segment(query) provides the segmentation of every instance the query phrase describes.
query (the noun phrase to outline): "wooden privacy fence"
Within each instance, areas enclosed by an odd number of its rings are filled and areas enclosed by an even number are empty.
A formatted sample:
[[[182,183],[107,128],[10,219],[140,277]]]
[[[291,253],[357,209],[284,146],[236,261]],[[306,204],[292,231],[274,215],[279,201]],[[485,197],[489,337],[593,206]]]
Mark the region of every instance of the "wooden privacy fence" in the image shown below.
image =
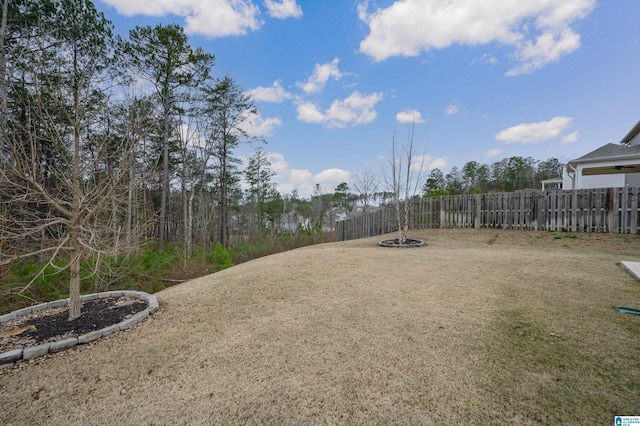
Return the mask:
[[[434,197],[417,199],[412,203],[409,222],[409,228],[491,228],[531,230],[626,233],[636,234],[640,232],[640,218],[638,202],[639,187],[626,187],[624,188],[606,188],[575,190],[528,190],[509,193],[497,193]],[[388,206],[366,213],[355,215],[350,218],[336,223],[336,240],[340,241],[380,235],[397,230],[396,212],[394,206]]]

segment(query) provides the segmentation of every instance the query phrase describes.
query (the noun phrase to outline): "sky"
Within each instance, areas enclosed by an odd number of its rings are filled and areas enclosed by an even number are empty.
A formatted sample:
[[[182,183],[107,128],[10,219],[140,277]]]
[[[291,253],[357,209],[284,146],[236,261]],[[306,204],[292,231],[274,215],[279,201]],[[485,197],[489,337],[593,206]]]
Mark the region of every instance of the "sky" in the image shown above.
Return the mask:
[[[543,161],[553,157],[567,163],[607,143],[618,143],[640,119],[640,33],[637,29],[640,0],[379,0],[94,0],[97,8],[113,22],[116,32],[124,36],[137,26],[177,23],[184,27],[192,47],[199,47],[216,56],[213,77],[229,76],[253,98],[260,114],[252,119],[249,131],[264,139],[279,192],[288,193],[294,190],[307,197],[316,183],[327,193],[343,182],[352,183],[364,173],[382,176],[394,136],[399,143],[408,140],[412,126],[426,169],[438,168],[444,172],[473,160],[486,165],[515,155]],[[245,146],[237,154],[246,158],[257,146]]]

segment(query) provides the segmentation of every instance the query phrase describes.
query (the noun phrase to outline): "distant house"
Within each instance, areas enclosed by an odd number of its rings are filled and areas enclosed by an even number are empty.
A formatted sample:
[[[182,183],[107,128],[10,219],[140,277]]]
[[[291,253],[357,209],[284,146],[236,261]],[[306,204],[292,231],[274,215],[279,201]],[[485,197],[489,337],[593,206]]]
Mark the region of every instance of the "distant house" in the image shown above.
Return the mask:
[[[555,178],[543,180],[541,182],[541,188],[544,192],[544,190],[553,189],[562,189],[563,185],[563,178],[561,177],[557,177]]]
[[[563,173],[563,189],[567,190],[572,189],[604,188],[613,187],[640,186],[640,120],[618,144],[610,143],[567,163]]]
[[[309,219],[304,217],[295,210],[287,213],[283,213],[280,217],[280,227],[281,231],[288,232],[295,234],[297,233],[299,227],[309,227]]]

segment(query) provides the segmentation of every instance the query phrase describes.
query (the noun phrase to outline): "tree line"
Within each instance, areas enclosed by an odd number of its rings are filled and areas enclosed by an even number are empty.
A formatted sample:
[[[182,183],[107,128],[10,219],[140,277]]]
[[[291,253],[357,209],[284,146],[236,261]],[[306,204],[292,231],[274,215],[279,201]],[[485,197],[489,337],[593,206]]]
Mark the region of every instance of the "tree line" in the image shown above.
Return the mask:
[[[489,164],[481,164],[476,161],[469,161],[460,168],[456,166],[452,167],[449,172],[445,174],[437,168],[430,171],[423,186],[423,196],[432,196],[498,192],[509,192],[526,189],[540,189],[542,181],[555,178],[562,177],[563,164],[557,158],[552,158],[542,161],[538,161],[530,157],[522,157],[514,156]]]

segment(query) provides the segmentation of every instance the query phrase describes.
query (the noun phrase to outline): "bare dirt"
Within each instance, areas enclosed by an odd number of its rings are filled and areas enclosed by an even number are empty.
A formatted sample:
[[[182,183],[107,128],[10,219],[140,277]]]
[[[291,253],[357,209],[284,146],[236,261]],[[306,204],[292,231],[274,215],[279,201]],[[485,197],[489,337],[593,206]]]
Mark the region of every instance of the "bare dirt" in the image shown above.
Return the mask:
[[[427,246],[409,250],[378,247],[378,241],[395,235],[308,247],[259,259],[158,292],[160,311],[140,325],[71,350],[0,371],[0,424],[301,424],[607,424],[618,414],[640,414],[640,317],[620,314],[614,306],[640,307],[640,284],[616,263],[621,260],[640,261],[640,240],[637,236],[458,229],[411,231],[409,237],[426,240]]]

